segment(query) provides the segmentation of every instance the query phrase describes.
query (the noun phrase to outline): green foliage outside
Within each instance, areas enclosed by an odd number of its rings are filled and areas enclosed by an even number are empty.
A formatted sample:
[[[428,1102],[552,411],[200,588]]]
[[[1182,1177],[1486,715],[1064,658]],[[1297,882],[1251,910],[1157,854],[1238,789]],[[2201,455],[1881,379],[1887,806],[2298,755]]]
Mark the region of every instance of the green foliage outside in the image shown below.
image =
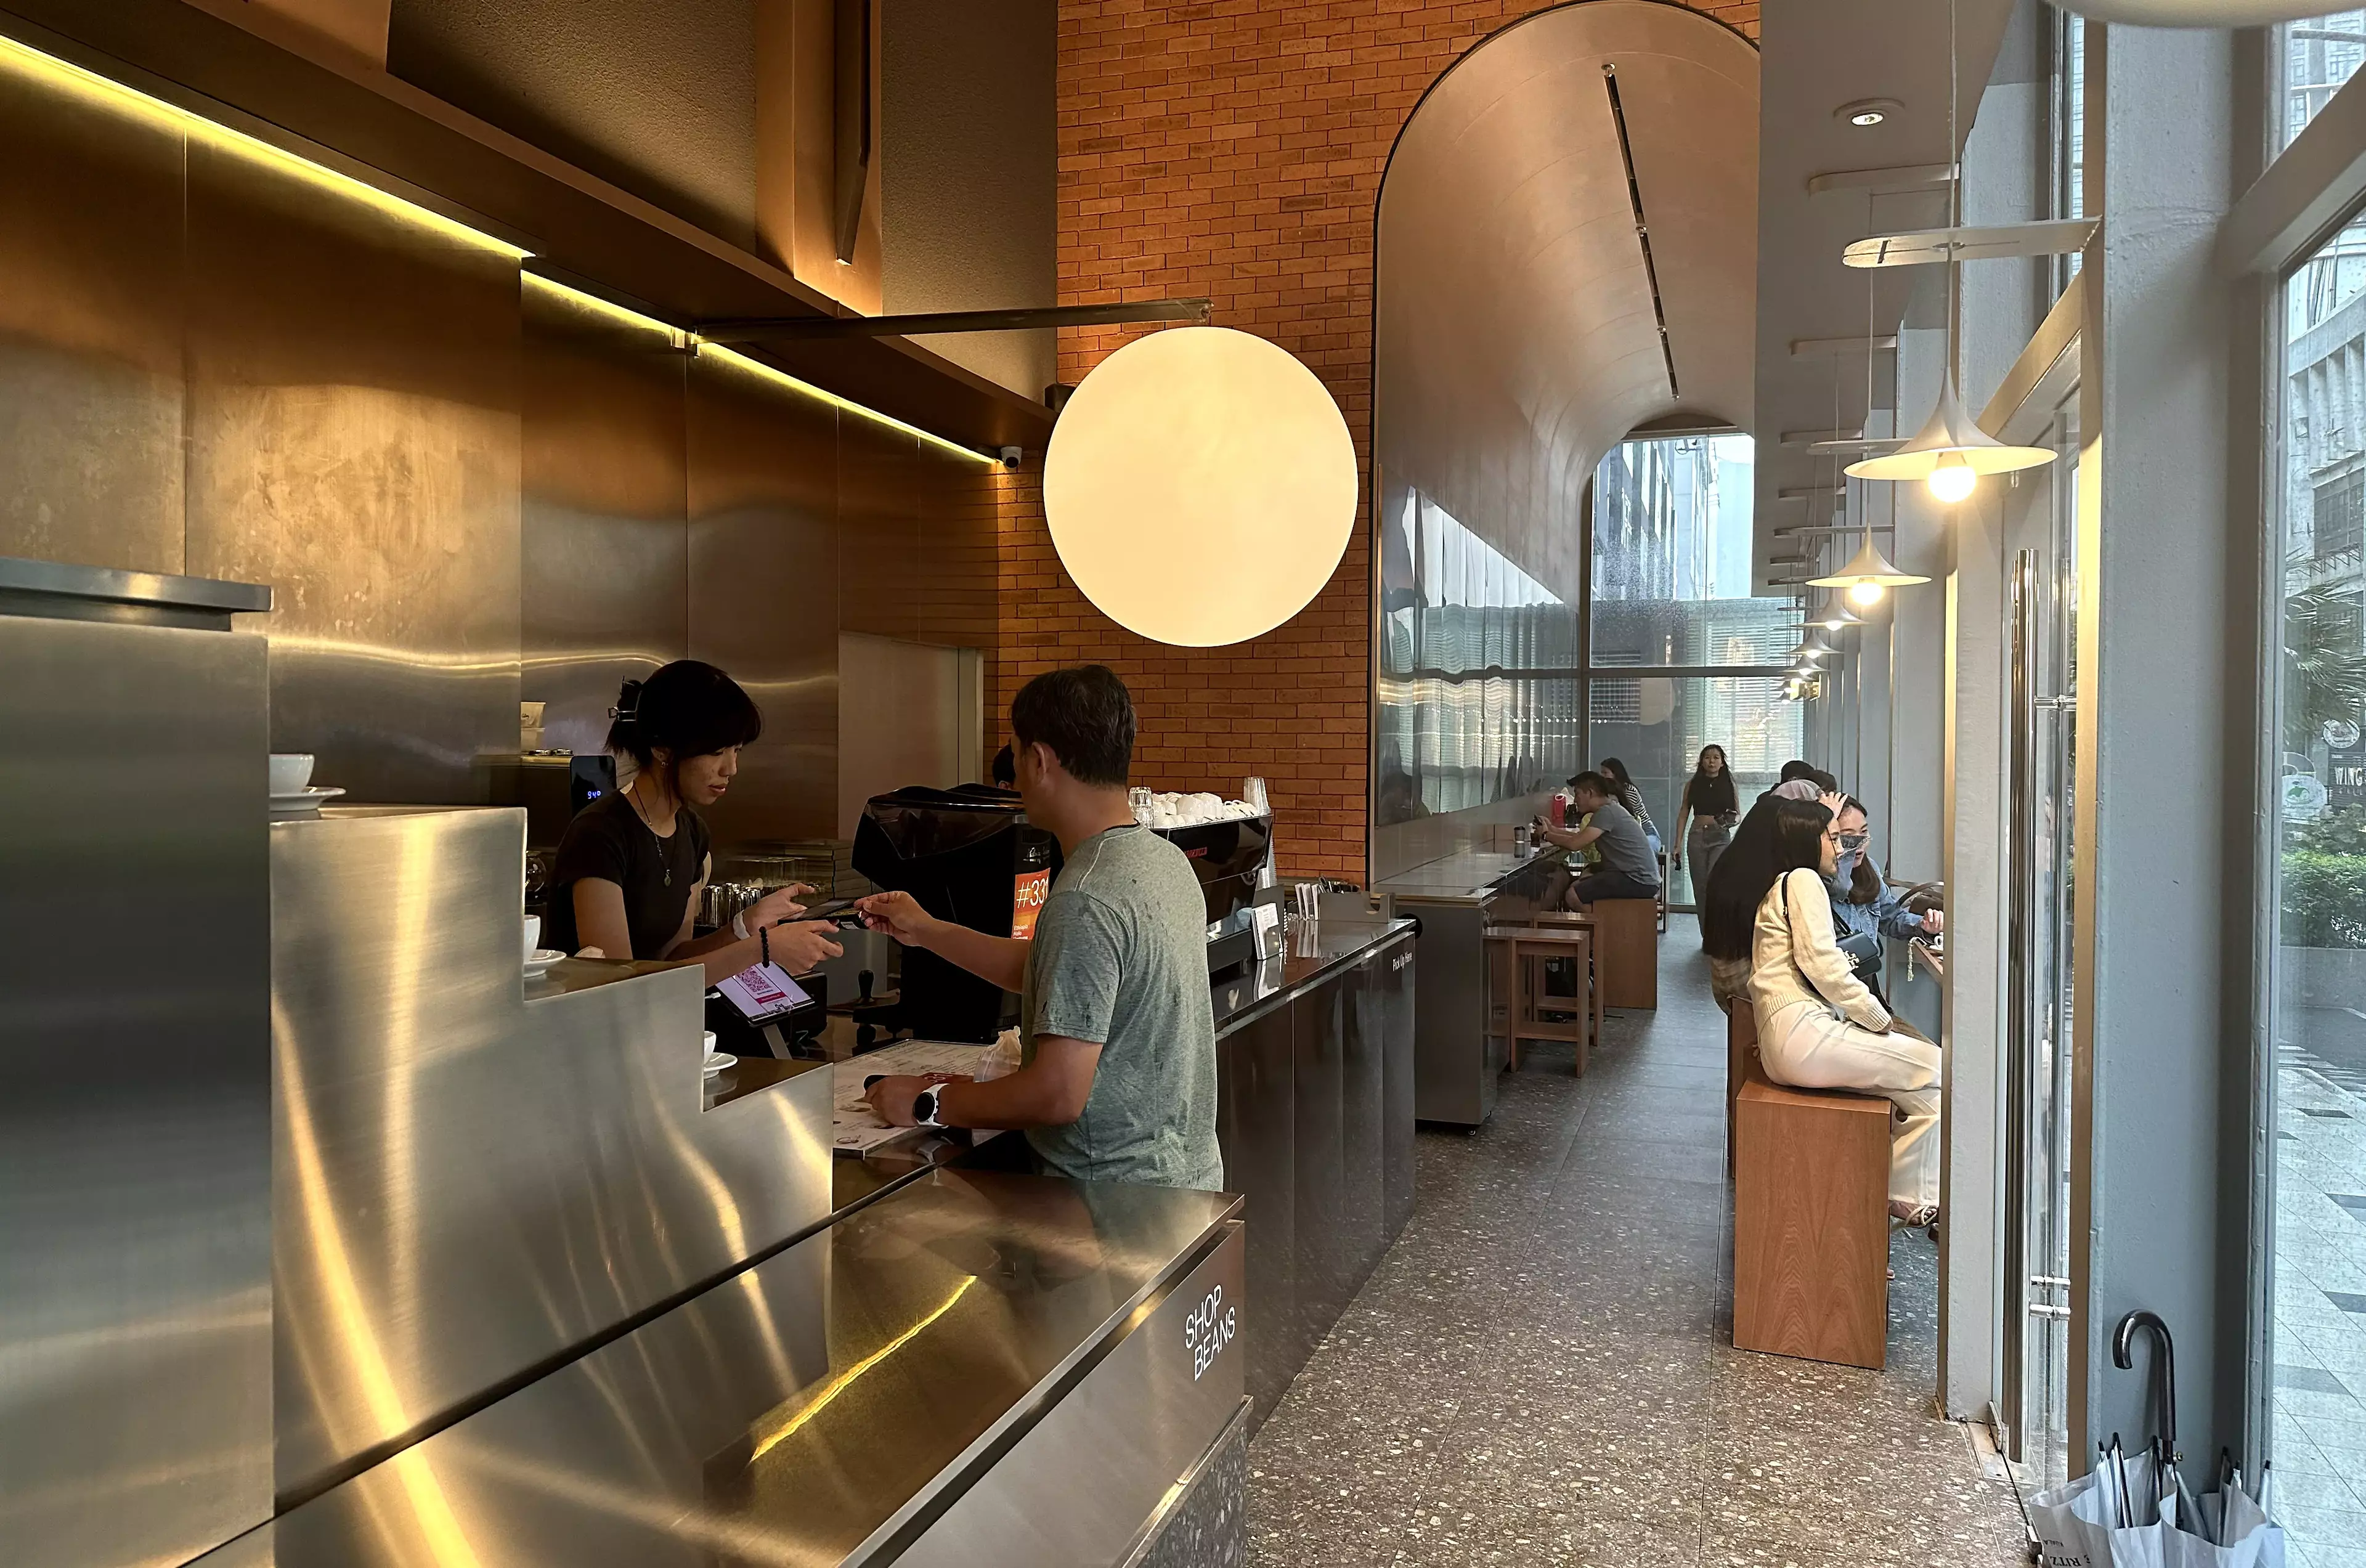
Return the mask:
[[[2282,859],[2281,941],[2290,946],[2366,950],[2366,809],[2345,807],[2313,821],[2286,824]],[[2289,593],[2284,604],[2285,681],[2285,748],[2305,753],[2327,719],[2358,720],[2366,699],[2366,649],[2361,649],[2355,600],[2346,601],[2321,585]]]

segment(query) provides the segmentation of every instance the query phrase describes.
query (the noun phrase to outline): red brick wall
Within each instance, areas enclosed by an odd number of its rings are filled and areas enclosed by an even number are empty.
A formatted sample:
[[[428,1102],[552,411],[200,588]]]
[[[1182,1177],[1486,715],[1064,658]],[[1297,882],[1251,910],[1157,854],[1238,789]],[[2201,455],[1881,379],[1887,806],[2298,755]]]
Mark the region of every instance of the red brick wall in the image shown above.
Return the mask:
[[[1403,121],[1428,85],[1465,51],[1505,23],[1544,7],[1505,0],[1063,0],[1058,60],[1060,302],[1185,296],[1211,297],[1219,323],[1256,333],[1290,350],[1324,378],[1343,409],[1369,482],[1372,227],[1380,175]],[[1331,583],[1301,615],[1264,638],[1228,649],[1180,649],[1147,642],[1100,616],[1065,577],[1042,524],[1036,468],[1001,479],[1001,610],[993,701],[1000,710],[1026,677],[1064,663],[1106,661],[1129,682],[1142,716],[1134,781],[1155,787],[1236,792],[1244,775],[1262,773],[1271,785],[1284,871],[1364,878],[1366,841],[1369,612],[1368,529],[1360,526]],[[1072,384],[1137,328],[1063,332],[1060,378]],[[1755,38],[1759,4],[1748,1],[1697,6]]]

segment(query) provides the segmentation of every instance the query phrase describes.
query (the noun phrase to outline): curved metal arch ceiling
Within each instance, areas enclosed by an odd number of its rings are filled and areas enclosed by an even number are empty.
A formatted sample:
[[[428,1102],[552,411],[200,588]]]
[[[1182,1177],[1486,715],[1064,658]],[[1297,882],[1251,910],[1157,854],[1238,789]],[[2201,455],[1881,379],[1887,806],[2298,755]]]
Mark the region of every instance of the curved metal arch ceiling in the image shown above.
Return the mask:
[[[1578,525],[1585,483],[1603,456],[1636,426],[1676,413],[1751,428],[1758,186],[1759,61],[1750,42],[1702,15],[1657,0],[1585,0],[1522,20],[1478,46],[1436,83],[1408,120],[1383,177],[1376,232],[1375,445],[1379,502],[1386,517],[1417,489],[1569,603],[1578,598],[1585,532]],[[1605,67],[1613,69],[1651,249],[1648,270]],[[1669,333],[1662,355],[1652,274]]]

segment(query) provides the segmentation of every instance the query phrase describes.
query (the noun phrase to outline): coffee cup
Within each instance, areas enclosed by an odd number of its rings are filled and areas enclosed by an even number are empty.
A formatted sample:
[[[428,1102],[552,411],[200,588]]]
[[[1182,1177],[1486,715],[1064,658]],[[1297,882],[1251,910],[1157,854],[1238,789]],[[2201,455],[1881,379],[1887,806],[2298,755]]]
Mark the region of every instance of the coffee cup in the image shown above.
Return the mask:
[[[535,916],[524,916],[523,920],[524,952],[523,958],[530,961],[538,950],[538,943],[542,924],[542,918]]]
[[[315,756],[309,753],[273,753],[268,760],[269,793],[276,796],[287,796],[299,794],[307,788],[315,765]]]

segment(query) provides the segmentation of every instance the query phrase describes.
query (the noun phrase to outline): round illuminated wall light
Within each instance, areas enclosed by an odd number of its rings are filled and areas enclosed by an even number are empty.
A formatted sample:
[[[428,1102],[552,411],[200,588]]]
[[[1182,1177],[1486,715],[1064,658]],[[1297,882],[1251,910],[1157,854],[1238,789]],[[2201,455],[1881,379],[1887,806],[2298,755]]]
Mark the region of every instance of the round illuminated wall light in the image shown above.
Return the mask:
[[[1101,361],[1079,384],[1062,409],[1046,453],[1042,490],[1047,524],[1060,560],[1088,600],[1118,624],[1155,641],[1209,648],[1245,641],[1279,626],[1309,604],[1335,572],[1354,528],[1358,490],[1357,458],[1345,419],[1322,381],[1288,352],[1250,333],[1224,328],[1179,326],[1134,339]]]
[[[1834,111],[1834,117],[1856,127],[1868,128],[1881,124],[1903,107],[1898,100],[1888,98],[1873,98],[1854,101],[1842,106]]]

